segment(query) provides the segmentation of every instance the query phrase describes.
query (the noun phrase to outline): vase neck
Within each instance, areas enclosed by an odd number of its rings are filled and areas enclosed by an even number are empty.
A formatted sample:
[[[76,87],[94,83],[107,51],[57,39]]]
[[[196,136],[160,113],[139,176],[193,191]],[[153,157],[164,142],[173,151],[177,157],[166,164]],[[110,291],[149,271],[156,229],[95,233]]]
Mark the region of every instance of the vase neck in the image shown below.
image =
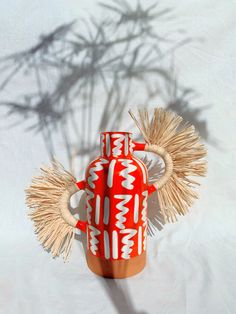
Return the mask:
[[[132,140],[131,133],[125,132],[105,132],[101,133],[100,141],[101,145],[101,156],[109,158],[125,157],[130,155],[132,152]]]

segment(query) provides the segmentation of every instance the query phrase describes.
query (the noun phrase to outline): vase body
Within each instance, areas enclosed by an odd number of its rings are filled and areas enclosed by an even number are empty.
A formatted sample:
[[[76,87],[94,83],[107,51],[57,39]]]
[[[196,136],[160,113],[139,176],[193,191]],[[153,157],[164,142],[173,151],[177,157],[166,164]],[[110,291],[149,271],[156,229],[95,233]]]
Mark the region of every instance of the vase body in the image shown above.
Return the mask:
[[[140,160],[132,155],[133,147],[132,139],[130,133],[122,132],[103,132],[100,139],[101,145],[101,153],[100,157],[90,163],[86,171],[86,181],[85,185],[86,197],[87,223],[87,262],[90,269],[97,274],[105,277],[116,278],[126,278],[139,272],[145,267],[146,257],[147,210],[148,185],[147,170],[145,164]]]

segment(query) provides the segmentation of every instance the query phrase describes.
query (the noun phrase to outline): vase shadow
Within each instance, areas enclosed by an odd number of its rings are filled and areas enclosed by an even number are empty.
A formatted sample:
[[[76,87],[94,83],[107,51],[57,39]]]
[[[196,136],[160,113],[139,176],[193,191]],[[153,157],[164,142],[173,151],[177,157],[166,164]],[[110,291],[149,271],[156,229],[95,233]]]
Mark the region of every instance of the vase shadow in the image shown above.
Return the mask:
[[[134,305],[132,301],[126,279],[115,279],[105,278],[94,274],[101,285],[106,292],[113,304],[119,314],[149,314],[144,311],[140,311],[136,310]],[[79,202],[77,206],[71,206],[70,210],[72,214],[77,215],[78,218],[84,221],[88,220],[87,219],[86,209],[86,196],[84,191],[81,195],[74,195],[73,203]],[[75,235],[75,239],[82,244],[84,253],[86,260],[87,244],[87,238],[85,233],[79,231],[79,233]],[[101,272],[106,273],[107,269],[104,268],[104,264],[100,263]]]
[[[102,286],[106,292],[112,302],[118,313],[122,314],[126,313],[139,314],[147,314],[147,311],[138,310],[136,309],[131,297],[128,286],[127,282],[128,278],[122,279],[114,279],[106,278],[94,275]],[[159,212],[156,195],[153,194],[148,201],[148,235],[154,236],[156,229],[160,230],[163,226],[163,221]],[[79,204],[76,206],[71,206],[71,213],[77,215],[78,218],[85,221],[87,220],[86,207],[86,196],[84,192],[80,192],[79,191],[80,195],[75,195],[72,200],[74,204]],[[162,174],[163,170],[162,165],[160,161],[154,162],[150,159],[145,156],[142,160],[146,164],[149,171],[149,177],[151,182],[155,180]],[[82,244],[84,253],[86,258],[87,246],[87,238],[85,233],[79,232],[75,237],[77,241],[78,241]],[[100,269],[101,273],[107,273],[107,269],[105,268],[104,263],[100,263]],[[127,266],[122,266],[124,267],[123,271],[124,275],[126,270],[125,267]]]

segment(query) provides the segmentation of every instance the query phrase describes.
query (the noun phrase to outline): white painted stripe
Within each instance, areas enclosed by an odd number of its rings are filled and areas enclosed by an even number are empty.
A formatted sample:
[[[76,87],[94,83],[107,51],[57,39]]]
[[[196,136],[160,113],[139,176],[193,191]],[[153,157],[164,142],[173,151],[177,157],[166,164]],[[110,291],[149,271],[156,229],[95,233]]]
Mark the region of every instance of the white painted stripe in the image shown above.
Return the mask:
[[[110,258],[110,250],[109,239],[109,235],[107,231],[105,229],[104,234],[104,244],[105,258],[108,259]]]
[[[87,211],[87,218],[90,225],[91,223],[91,219],[92,207],[90,203],[90,199],[91,201],[94,197],[94,193],[88,189],[86,187],[85,191],[87,195],[86,199]]]
[[[114,168],[115,166],[116,160],[114,159],[110,162],[108,172],[107,183],[108,187],[112,187],[113,185]]]
[[[106,154],[109,158],[111,152],[110,141],[110,135],[108,134],[106,134]]]
[[[112,255],[114,259],[117,259],[118,257],[118,236],[117,231],[113,230],[112,235]]]
[[[98,194],[96,197],[96,207],[95,218],[95,222],[98,226],[99,223],[100,215],[100,197]]]
[[[127,133],[125,136],[125,141],[124,154],[127,156],[129,152],[129,136]]]
[[[141,168],[143,176],[143,182],[146,183],[147,179],[146,181],[147,177],[146,170],[144,166],[140,161],[140,160],[134,157],[132,158],[138,163]]]
[[[147,226],[148,225],[144,226],[144,232],[143,239],[144,237],[143,242],[143,250],[146,251],[146,247],[147,237]]]
[[[142,209],[141,213],[142,217],[141,218],[143,222],[143,226],[147,224],[147,203],[148,191],[143,191],[145,192],[142,192],[143,197],[144,196],[142,204]]]
[[[142,228],[143,227],[139,226],[138,233],[138,254],[139,256],[142,252]]]
[[[104,224],[108,224],[109,220],[110,210],[110,202],[109,197],[106,196],[104,200],[104,215],[103,220]]]
[[[139,195],[137,194],[135,194],[134,205],[134,223],[137,223],[138,222],[139,210]]]
[[[101,155],[104,155],[104,145],[105,147],[104,140],[104,134],[101,134],[100,143]]]

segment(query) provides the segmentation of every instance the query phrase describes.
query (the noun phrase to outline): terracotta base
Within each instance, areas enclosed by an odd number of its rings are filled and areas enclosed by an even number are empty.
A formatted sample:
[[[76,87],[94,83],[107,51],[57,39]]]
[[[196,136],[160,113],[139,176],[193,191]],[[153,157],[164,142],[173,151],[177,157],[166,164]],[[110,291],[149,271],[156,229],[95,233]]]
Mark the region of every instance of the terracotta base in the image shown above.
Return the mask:
[[[128,260],[109,260],[101,258],[99,258],[95,256],[89,251],[87,251],[87,264],[91,271],[100,276],[106,277],[109,278],[126,278],[134,275],[142,271],[145,266],[146,262],[146,252],[143,253],[139,256],[132,258]]]

